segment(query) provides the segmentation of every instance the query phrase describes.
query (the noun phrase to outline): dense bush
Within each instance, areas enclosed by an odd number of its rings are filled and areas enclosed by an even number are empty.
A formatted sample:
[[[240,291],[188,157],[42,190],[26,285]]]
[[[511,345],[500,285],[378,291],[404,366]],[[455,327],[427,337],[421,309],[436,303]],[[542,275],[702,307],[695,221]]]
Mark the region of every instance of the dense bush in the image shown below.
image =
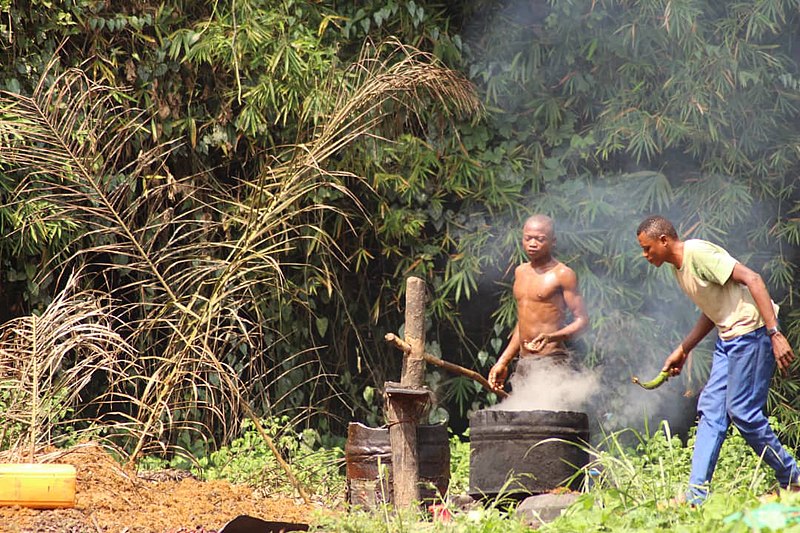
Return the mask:
[[[55,86],[63,69],[78,66],[91,78],[108,85],[109,114],[131,126],[112,154],[93,154],[98,183],[113,203],[86,192],[88,174],[38,172],[49,188],[25,187],[29,163],[11,158],[20,142],[0,126],[0,218],[6,237],[0,246],[6,317],[42,311],[59,291],[59,273],[87,264],[86,286],[127,291],[118,317],[129,325],[160,315],[171,325],[130,340],[134,348],[150,355],[142,376],[172,375],[168,365],[201,386],[151,388],[143,384],[115,392],[155,404],[170,397],[172,417],[154,412],[142,431],[174,444],[191,427],[223,442],[237,431],[203,417],[209,410],[227,421],[232,398],[211,394],[229,374],[259,415],[291,413],[299,426],[311,416],[320,432],[340,433],[346,421],[380,413],[380,396],[362,393],[398,376],[400,355],[382,342],[384,332],[402,330],[404,278],[413,274],[425,279],[429,288],[428,351],[486,373],[500,351],[515,320],[509,275],[522,257],[517,242],[520,222],[533,211],[547,212],[557,220],[558,255],[579,273],[593,328],[574,348],[618,391],[631,373],[655,368],[693,321],[694,312],[661,271],[654,275],[640,257],[632,232],[641,217],[657,210],[676,218],[684,235],[714,239],[761,272],[782,306],[781,322],[794,344],[800,337],[796,308],[798,129],[798,4],[790,0],[692,3],[576,0],[565,2],[473,1],[446,7],[437,2],[396,0],[363,2],[242,0],[235,2],[134,2],[26,0],[0,3],[0,87],[12,93],[1,108],[2,125],[19,117],[11,95],[29,96]],[[428,91],[403,91],[415,104],[391,98],[371,110],[384,119],[370,124],[369,133],[342,144],[323,130],[336,116],[338,91],[355,91],[363,79],[349,65],[387,37],[427,52],[472,80],[484,104],[483,112],[459,114]],[[124,201],[127,228],[157,257],[145,270],[157,276],[190,266],[203,283],[178,283],[179,292],[141,280],[142,264],[107,231],[111,222],[59,210],[49,193],[80,192],[83,213]],[[453,419],[494,400],[462,377],[432,378]],[[196,320],[193,315],[219,318],[209,350],[220,365],[183,350],[186,339],[168,328]],[[250,277],[235,295],[249,305],[220,311],[204,297],[238,278],[225,268],[228,260],[248,265]],[[306,149],[327,141],[329,148],[290,194],[286,172]],[[783,419],[796,420],[798,381],[780,380],[770,406]],[[267,228],[262,225],[279,191],[295,215]],[[171,254],[187,250],[187,239],[205,245],[192,264],[177,262]],[[94,143],[80,127],[61,132],[68,141],[88,150]],[[694,384],[708,367],[708,345],[695,353]],[[627,402],[624,395],[607,399],[606,413],[620,412]],[[250,238],[263,245],[254,255],[235,255]],[[157,159],[145,158],[155,147],[167,152]],[[384,57],[387,69],[404,55]],[[105,382],[95,380],[93,393],[101,392]],[[785,428],[796,438],[796,423]]]

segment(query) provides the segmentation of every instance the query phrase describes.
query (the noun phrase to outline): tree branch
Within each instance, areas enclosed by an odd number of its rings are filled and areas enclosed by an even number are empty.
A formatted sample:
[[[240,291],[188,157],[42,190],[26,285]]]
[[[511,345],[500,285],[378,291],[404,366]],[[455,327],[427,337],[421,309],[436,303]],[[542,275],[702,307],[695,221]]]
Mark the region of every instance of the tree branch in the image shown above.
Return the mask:
[[[492,388],[487,379],[480,374],[474,371],[453,363],[445,361],[428,353],[423,353],[423,358],[426,362],[434,365],[454,373],[473,379],[482,385],[487,391],[495,393],[499,398],[506,398],[509,394],[503,390],[496,390]],[[411,349],[410,345],[405,341],[392,333],[388,333],[384,336],[386,341],[407,354]]]

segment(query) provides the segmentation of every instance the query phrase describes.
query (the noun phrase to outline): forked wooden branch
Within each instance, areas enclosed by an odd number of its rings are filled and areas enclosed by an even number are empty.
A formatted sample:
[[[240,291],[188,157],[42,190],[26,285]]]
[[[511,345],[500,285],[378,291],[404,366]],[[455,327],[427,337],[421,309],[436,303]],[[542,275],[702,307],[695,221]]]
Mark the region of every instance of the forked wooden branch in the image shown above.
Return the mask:
[[[503,390],[496,390],[492,388],[487,379],[477,372],[466,368],[457,364],[445,361],[428,353],[423,353],[423,358],[426,362],[434,365],[454,373],[459,374],[474,380],[481,384],[487,391],[495,393],[499,398],[505,398],[509,395]],[[411,349],[410,345],[405,341],[392,333],[385,334],[385,340],[399,349],[404,353],[408,353]]]

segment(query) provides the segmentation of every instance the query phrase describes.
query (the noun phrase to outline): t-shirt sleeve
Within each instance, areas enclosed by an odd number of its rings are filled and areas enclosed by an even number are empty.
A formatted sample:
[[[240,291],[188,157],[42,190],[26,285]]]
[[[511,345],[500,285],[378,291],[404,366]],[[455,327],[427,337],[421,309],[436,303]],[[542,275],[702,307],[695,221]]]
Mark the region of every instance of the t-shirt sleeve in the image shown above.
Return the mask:
[[[730,255],[723,249],[710,243],[702,243],[693,253],[694,265],[696,274],[703,280],[716,283],[720,285],[724,285],[730,277],[734,268],[738,261]]]

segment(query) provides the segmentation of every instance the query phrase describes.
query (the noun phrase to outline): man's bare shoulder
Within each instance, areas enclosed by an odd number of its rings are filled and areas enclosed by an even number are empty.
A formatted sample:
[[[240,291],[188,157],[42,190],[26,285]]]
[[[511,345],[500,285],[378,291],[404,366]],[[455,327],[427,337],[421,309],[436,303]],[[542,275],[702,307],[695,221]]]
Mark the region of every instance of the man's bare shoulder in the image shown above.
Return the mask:
[[[556,275],[560,282],[568,284],[574,284],[577,280],[577,275],[574,270],[565,264],[559,261],[556,261],[556,265],[554,266],[553,271]]]
[[[574,270],[561,261],[556,260],[554,268],[552,269],[558,273],[564,272],[567,273],[573,273],[574,275]]]
[[[578,278],[577,274],[574,273],[576,272],[560,261],[555,261],[555,264],[550,270],[556,277],[561,283],[565,282],[569,283]]]

